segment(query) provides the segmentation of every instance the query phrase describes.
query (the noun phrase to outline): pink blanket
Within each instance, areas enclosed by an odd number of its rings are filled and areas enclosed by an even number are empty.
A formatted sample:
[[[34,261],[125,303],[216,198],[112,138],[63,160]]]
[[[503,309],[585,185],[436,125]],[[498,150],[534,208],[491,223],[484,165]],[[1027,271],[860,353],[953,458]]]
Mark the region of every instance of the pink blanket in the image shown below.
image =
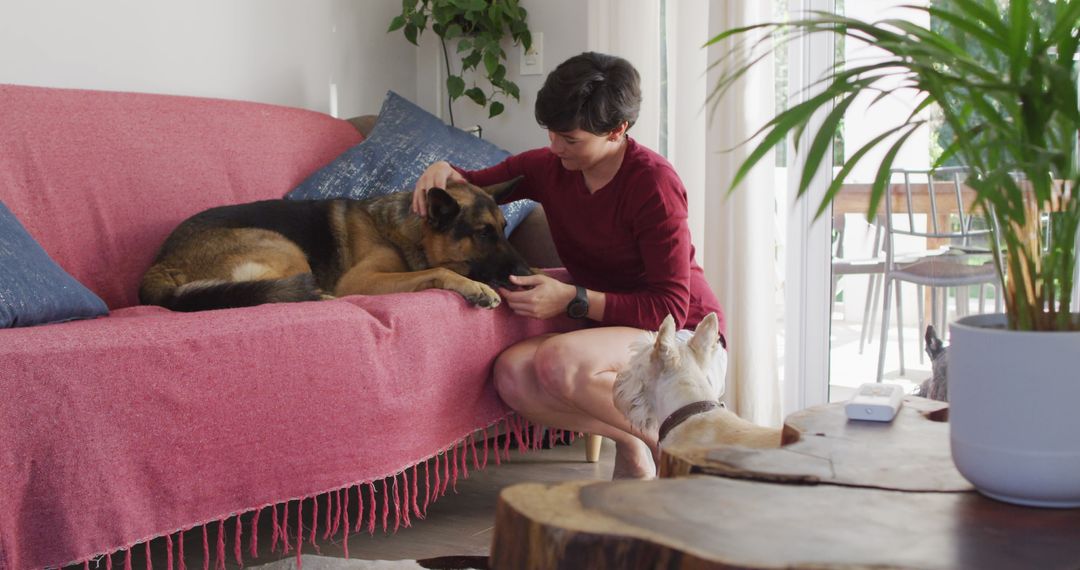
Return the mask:
[[[186,217],[210,207],[281,197],[315,171],[363,138],[348,122],[306,110],[246,102],[187,97],[0,85],[0,198],[60,266],[103,299],[110,308],[137,305],[138,282],[167,235]]]
[[[512,316],[505,306],[491,312],[469,307],[453,292],[428,292],[184,314],[146,307],[119,310],[106,319],[0,331],[0,362],[4,362],[0,426],[0,568],[20,569],[62,565],[293,498],[310,497],[397,475],[392,484],[417,485],[417,465],[459,444],[484,445],[467,439],[476,430],[493,424],[508,414],[488,381],[492,360],[502,347],[533,335],[574,326],[562,321],[544,322]],[[385,497],[381,483],[373,489],[393,524],[404,496]],[[451,475],[468,466],[455,452]],[[452,465],[441,459],[440,471]]]
[[[0,197],[59,264],[107,302],[113,312],[108,318],[0,331],[0,570],[17,570],[75,563],[155,539],[171,545],[180,532],[210,521],[209,549],[223,568],[227,541],[216,532],[228,528],[228,556],[240,560],[256,533],[237,527],[243,512],[274,526],[278,547],[375,527],[408,525],[458,474],[485,462],[486,438],[472,439],[476,430],[496,425],[524,437],[525,431],[499,400],[489,380],[493,360],[505,348],[529,336],[578,327],[567,319],[538,321],[514,316],[506,306],[492,311],[471,308],[456,294],[440,291],[184,314],[135,305],[138,282],[167,234],[186,216],[212,206],[279,197],[361,138],[347,122],[309,111],[235,101],[0,85]],[[345,502],[362,497],[365,501],[362,520],[344,524]]]

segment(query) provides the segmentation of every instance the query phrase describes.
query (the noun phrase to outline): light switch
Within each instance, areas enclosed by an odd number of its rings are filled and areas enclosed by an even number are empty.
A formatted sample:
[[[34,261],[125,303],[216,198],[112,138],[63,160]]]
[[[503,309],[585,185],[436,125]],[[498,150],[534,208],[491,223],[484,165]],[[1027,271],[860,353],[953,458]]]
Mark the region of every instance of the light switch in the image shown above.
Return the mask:
[[[532,33],[532,40],[530,48],[526,51],[521,45],[520,75],[539,75],[544,73],[543,64],[543,32]]]

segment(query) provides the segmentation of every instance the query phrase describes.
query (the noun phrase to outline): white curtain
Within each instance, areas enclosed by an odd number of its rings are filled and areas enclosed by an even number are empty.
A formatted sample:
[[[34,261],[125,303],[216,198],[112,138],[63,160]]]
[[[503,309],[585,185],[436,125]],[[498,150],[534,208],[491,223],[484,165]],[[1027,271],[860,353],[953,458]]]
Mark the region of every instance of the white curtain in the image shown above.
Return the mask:
[[[729,407],[747,419],[763,425],[780,425],[781,419],[777,342],[779,324],[775,308],[777,293],[774,197],[784,189],[774,187],[773,157],[767,157],[732,196],[724,194],[738,166],[751,149],[739,145],[772,116],[774,95],[772,62],[762,61],[714,110],[705,99],[715,83],[717,70],[706,72],[728,46],[702,47],[705,42],[725,29],[770,19],[772,2],[756,0],[666,0],[668,155],[688,190],[690,224],[698,258],[726,313],[729,362],[725,400]],[[661,110],[658,94],[660,88],[659,29],[656,25],[661,0],[589,0],[590,48],[628,58],[642,74],[644,102],[634,137],[654,149]]]
[[[635,66],[641,76],[642,104],[638,119],[629,134],[640,143],[654,150],[658,150],[660,103],[660,37],[658,21],[661,0],[588,0],[589,36],[588,50],[616,55],[625,59]]]
[[[779,425],[782,421],[777,349],[779,320],[776,309],[778,240],[775,223],[776,197],[787,195],[775,182],[774,158],[770,153],[731,195],[725,194],[735,173],[752,148],[744,142],[774,115],[774,73],[771,58],[760,62],[713,108],[710,100],[706,137],[705,204],[704,269],[726,312],[730,353],[726,400],[743,417],[760,424]],[[709,0],[709,37],[728,29],[771,20],[771,3],[758,0]],[[735,45],[730,40],[707,49],[709,63],[716,62]],[[714,85],[720,70],[719,65],[708,72],[709,89]]]

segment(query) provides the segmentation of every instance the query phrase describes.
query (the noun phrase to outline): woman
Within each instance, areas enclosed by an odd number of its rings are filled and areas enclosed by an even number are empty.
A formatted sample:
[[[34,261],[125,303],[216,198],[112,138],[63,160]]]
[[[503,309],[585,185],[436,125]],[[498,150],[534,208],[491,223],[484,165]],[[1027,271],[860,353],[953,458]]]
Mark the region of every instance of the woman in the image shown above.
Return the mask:
[[[655,331],[670,312],[680,328],[693,328],[708,312],[717,312],[724,332],[721,309],[694,257],[687,220],[687,193],[671,165],[661,156],[630,139],[626,133],[637,119],[641,100],[639,75],[630,63],[619,57],[589,52],[576,56],[559,65],[547,78],[537,97],[535,115],[540,126],[548,130],[550,146],[515,155],[495,166],[479,171],[459,171],[442,161],[431,164],[417,182],[412,209],[421,216],[426,212],[426,190],[460,179],[485,186],[524,176],[509,199],[530,198],[543,204],[556,248],[574,283],[564,283],[544,275],[510,277],[519,290],[499,289],[500,295],[516,314],[543,319],[565,314],[602,326],[525,340],[505,350],[495,362],[494,383],[503,401],[534,423],[610,437],[616,444],[615,478],[655,477],[656,434],[632,433],[629,423],[613,404],[612,387],[616,374],[630,358],[632,345],[645,330]],[[721,349],[712,379],[722,384],[727,354]]]

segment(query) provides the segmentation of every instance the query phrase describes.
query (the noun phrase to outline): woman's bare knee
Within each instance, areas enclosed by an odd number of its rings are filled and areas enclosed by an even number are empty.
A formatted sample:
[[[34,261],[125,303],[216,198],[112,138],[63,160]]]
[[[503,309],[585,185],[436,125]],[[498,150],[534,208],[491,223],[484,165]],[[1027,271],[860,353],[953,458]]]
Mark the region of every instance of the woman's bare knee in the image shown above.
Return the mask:
[[[569,402],[574,400],[577,382],[576,376],[578,368],[574,354],[573,348],[559,337],[555,337],[540,345],[535,354],[533,362],[538,387],[556,399]]]
[[[495,388],[501,399],[513,408],[518,410],[520,405],[527,404],[536,381],[533,366],[533,358],[536,349],[535,345],[521,343],[510,348],[499,355],[494,364],[493,375]]]

